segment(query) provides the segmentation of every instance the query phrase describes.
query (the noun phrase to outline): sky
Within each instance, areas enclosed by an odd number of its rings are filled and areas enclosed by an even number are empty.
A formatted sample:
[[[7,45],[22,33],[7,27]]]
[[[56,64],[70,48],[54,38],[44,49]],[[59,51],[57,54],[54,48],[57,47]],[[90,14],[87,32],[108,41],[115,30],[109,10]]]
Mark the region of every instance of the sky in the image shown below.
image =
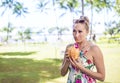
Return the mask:
[[[10,12],[11,11],[6,11],[4,15],[0,17],[1,18],[0,21],[1,25],[7,24],[8,19],[16,25],[24,25],[25,24],[27,26],[42,26],[47,24],[45,23],[49,23],[46,25],[48,25],[52,26],[56,24],[56,20],[55,13],[53,11],[49,11],[49,14],[41,13],[40,10],[36,9],[37,6],[34,4],[37,4],[37,0],[28,0],[30,1],[26,0],[21,0],[24,4],[25,7],[28,7],[29,10],[27,11],[30,13],[26,14],[25,13],[25,17],[15,17],[15,15],[11,15]],[[1,14],[3,9],[4,10],[3,8],[0,8],[1,9],[0,12]],[[66,17],[68,21],[70,18],[69,16],[69,19],[67,15]],[[59,12],[61,11],[57,12],[57,13],[61,13]],[[65,21],[63,20],[62,20],[63,22]],[[8,17],[9,15],[9,18]]]
[[[0,27],[3,27],[7,25],[8,21],[10,21],[14,26],[18,26],[19,28],[19,26],[32,27],[50,27],[50,28],[55,26],[57,25],[62,27],[66,26],[71,28],[72,24],[72,17],[70,13],[68,13],[61,18],[58,18],[57,16],[57,18],[58,19],[56,24],[56,20],[56,14],[59,15],[59,14],[64,11],[59,10],[58,9],[55,15],[55,12],[53,11],[49,11],[49,14],[42,13],[38,12],[40,11],[36,9],[36,5],[35,5],[37,2],[37,0],[19,0],[25,4],[23,5],[27,7],[31,10],[29,10],[30,13],[29,14],[25,14],[25,17],[17,17],[14,15],[10,14],[11,11],[6,11],[4,15],[2,16],[0,16]],[[93,16],[93,21],[94,23],[99,22],[101,22],[101,24],[97,24],[97,26],[95,26],[93,25],[94,32],[99,33],[103,33],[104,29],[105,31],[104,21],[105,21],[104,19],[105,15],[104,17],[104,12],[100,13],[94,13]],[[87,11],[85,11],[85,15],[89,17],[89,19],[91,19],[90,16],[91,18],[90,14],[91,16],[90,12],[91,13],[90,9],[87,9]],[[2,8],[0,8],[0,15],[4,9]],[[74,18],[79,18],[80,15],[76,15],[78,16],[74,16]],[[108,19],[107,17],[106,20]],[[111,15],[110,13],[109,15]]]

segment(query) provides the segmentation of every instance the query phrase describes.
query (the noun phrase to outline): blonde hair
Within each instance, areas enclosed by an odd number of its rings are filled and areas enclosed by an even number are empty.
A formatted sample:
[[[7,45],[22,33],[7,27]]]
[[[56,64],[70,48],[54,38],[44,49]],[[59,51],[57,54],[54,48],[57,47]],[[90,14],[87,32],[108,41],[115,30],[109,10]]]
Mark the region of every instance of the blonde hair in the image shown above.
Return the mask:
[[[73,22],[73,28],[74,26],[74,25],[80,23],[85,25],[86,32],[87,30],[89,33],[89,20],[87,16],[80,16],[80,18],[78,19],[74,19]]]

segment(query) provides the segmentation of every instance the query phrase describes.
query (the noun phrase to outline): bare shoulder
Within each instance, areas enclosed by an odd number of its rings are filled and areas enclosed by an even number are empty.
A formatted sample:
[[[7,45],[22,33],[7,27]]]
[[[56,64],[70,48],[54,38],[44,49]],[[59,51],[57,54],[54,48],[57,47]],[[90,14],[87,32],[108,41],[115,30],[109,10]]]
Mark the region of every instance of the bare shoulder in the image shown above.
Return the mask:
[[[89,40],[89,44],[92,51],[95,51],[100,50],[99,46],[96,44],[90,41]]]
[[[91,46],[91,50],[94,51],[100,50],[99,46],[95,44]]]
[[[91,50],[93,57],[101,56],[102,54],[102,52],[99,46],[95,44],[91,46]]]

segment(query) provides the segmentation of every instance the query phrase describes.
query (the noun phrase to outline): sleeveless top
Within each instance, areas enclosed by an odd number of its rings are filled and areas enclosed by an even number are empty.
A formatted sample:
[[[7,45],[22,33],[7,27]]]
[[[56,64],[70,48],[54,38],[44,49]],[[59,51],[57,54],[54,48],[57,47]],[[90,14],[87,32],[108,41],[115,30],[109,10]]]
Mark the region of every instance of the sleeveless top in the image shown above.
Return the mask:
[[[96,80],[93,78],[92,78],[86,74],[81,72],[81,71],[70,64],[69,67],[69,73],[67,83],[96,83]],[[87,59],[85,55],[88,51],[88,50],[84,51],[85,52],[81,51],[79,55],[79,56],[82,62],[82,65],[86,68],[90,70],[93,70],[94,66],[94,64],[90,61],[92,60]]]

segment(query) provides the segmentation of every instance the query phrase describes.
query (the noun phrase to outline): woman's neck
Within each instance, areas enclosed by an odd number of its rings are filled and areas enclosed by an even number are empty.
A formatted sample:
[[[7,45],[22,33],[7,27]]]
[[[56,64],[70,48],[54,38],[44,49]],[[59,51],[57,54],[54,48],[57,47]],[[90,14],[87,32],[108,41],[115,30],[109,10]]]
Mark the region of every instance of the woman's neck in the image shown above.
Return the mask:
[[[78,45],[80,50],[81,50],[86,46],[88,45],[88,41],[86,40],[82,41],[84,42],[79,42]]]

